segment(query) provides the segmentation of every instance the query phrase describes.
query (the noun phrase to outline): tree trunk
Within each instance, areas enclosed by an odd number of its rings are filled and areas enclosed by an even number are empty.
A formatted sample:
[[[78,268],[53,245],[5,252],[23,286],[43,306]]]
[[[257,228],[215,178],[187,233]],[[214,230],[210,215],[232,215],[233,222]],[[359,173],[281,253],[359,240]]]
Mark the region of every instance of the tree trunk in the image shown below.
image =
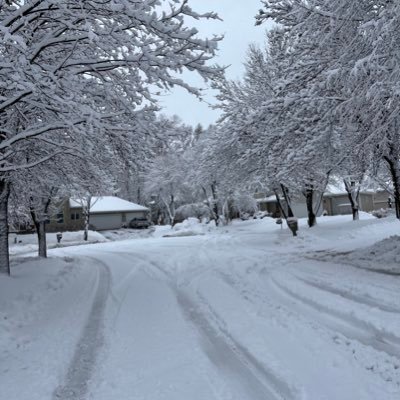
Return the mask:
[[[344,182],[346,191],[351,204],[352,212],[353,219],[354,221],[359,220],[359,201],[360,189],[360,185],[356,185],[355,181],[351,181],[350,184],[345,178]]]
[[[314,195],[314,191],[313,187],[307,187],[304,194],[306,199],[306,203],[308,216],[308,225],[310,228],[316,225],[316,215],[314,211],[313,200]]]
[[[38,253],[39,257],[46,258],[47,258],[47,250],[46,229],[46,225],[45,221],[40,221],[37,228],[38,244]]]
[[[41,203],[41,206],[38,211],[34,206],[35,202],[34,203],[32,196],[31,199],[30,212],[32,220],[36,230],[38,241],[38,256],[43,258],[47,258],[47,249],[46,226],[46,222],[48,219],[48,212],[53,196],[58,189],[52,188],[50,192],[49,196],[45,202]]]
[[[169,203],[164,197],[160,196],[161,199],[164,204],[165,207],[168,214],[168,223],[172,225],[173,226],[174,224],[175,216],[176,215],[172,213],[171,206],[171,202],[174,203],[174,196],[171,196],[171,200]],[[165,215],[164,211],[163,214]]]
[[[280,200],[279,194],[277,190],[278,189],[274,189],[274,193],[277,201],[278,207],[280,209],[281,215],[286,221],[287,219],[287,215],[284,209]]]
[[[31,209],[30,213],[36,232],[38,240],[38,256],[43,258],[47,258],[47,251],[46,230],[46,225],[45,221],[40,219],[37,214],[35,210]]]
[[[176,210],[175,202],[175,198],[174,195],[171,195],[170,198],[169,210],[171,222],[170,223],[172,224],[175,218]]]
[[[201,186],[201,187],[203,191],[206,203],[211,213],[211,220],[213,220],[217,223],[215,224],[218,225],[218,220],[217,222],[218,215],[215,214],[215,206],[214,206],[210,203],[206,188],[203,186]]]
[[[85,204],[83,204],[84,222],[84,238],[83,236],[84,241],[88,241],[88,236],[90,221],[90,214],[91,206],[93,206],[92,201],[92,196],[90,195],[89,194],[85,200]]]
[[[290,199],[288,194],[287,189],[284,185],[281,185],[281,186],[287,206],[288,213],[286,213],[282,204],[279,197],[278,191],[275,189],[274,191],[277,201],[279,207],[282,214],[285,219],[287,224],[293,235],[293,236],[297,236],[298,224],[297,220],[294,216],[290,203]]]
[[[88,241],[88,235],[90,219],[90,213],[88,212],[84,212],[84,235],[83,239],[84,241]]]
[[[214,181],[211,185],[211,189],[213,200],[213,211],[215,218],[216,226],[219,226],[219,213],[218,206],[217,187],[217,183]]]
[[[10,191],[9,182],[4,179],[0,179],[0,273],[4,273],[10,275],[9,247],[8,238],[9,233],[8,222],[8,202]]]
[[[281,187],[283,195],[287,205],[287,217],[289,218],[293,218],[294,216],[293,209],[292,211],[291,204],[291,200],[288,192],[288,188],[285,185],[281,184]]]
[[[399,162],[398,160],[394,160],[388,157],[384,157],[384,158],[388,165],[391,175],[394,191],[395,208],[396,214],[396,218],[400,220],[400,169],[398,164]]]

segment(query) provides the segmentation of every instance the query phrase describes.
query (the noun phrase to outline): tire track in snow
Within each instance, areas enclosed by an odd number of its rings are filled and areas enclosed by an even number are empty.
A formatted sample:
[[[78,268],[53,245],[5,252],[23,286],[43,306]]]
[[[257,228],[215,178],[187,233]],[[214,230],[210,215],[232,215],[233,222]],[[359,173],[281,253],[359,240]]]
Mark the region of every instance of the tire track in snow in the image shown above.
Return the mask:
[[[274,309],[285,310],[286,316],[282,321],[286,321],[287,316],[290,322],[293,317],[299,322],[304,323],[312,329],[322,329],[328,336],[322,335],[331,342],[332,338],[336,344],[341,344],[346,352],[351,351],[351,357],[359,361],[360,365],[367,370],[375,372],[386,382],[394,382],[398,386],[400,383],[397,371],[399,368],[399,357],[395,355],[396,351],[391,347],[375,338],[375,342],[379,341],[377,345],[373,346],[371,342],[371,335],[356,327],[347,323],[343,320],[317,310],[307,310],[308,304],[301,304],[285,292],[281,293],[279,288],[274,287],[269,276],[268,283],[261,292],[253,287],[250,288],[243,284],[242,280],[237,281],[230,276],[220,273],[223,280],[240,294],[242,298],[252,304],[262,305]],[[369,359],[362,357],[356,356],[355,353],[369,354]],[[375,364],[371,365],[371,358],[381,364],[382,368]],[[275,301],[269,301],[272,294]],[[283,328],[289,322],[283,322]],[[318,315],[314,314],[318,311]],[[385,345],[385,349],[381,348]],[[320,331],[319,336],[322,336]]]
[[[198,334],[200,338],[200,343],[206,356],[216,368],[219,373],[227,379],[227,389],[231,391],[232,395],[229,400],[290,400],[296,398],[288,385],[273,374],[243,346],[217,324],[212,323],[206,313],[201,308],[201,304],[187,294],[188,285],[215,267],[204,267],[204,265],[213,264],[212,259],[207,253],[205,246],[201,246],[197,249],[196,260],[200,257],[202,266],[190,271],[186,274],[179,270],[172,274],[168,267],[163,266],[149,257],[141,257],[141,261],[145,261],[148,267],[142,271],[154,278],[162,279],[176,295],[177,301],[185,318]],[[179,283],[177,277],[181,278]]]
[[[185,317],[196,330],[200,337],[202,346],[209,360],[217,367],[218,371],[227,377],[230,384],[229,388],[235,390],[232,394],[234,399],[269,400],[289,400],[295,398],[288,385],[275,376],[269,371],[251,354],[239,343],[232,338],[228,333],[214,326],[200,308],[198,304],[185,293],[181,291],[176,292],[178,302]]]
[[[83,330],[67,372],[64,383],[57,388],[53,394],[53,400],[81,400],[85,399],[88,391],[89,382],[96,362],[98,352],[102,345],[104,340],[102,331],[103,327],[103,319],[110,288],[111,278],[109,268],[102,262],[98,269],[99,273],[96,293],[92,305],[87,322]],[[97,264],[100,262],[95,260]]]
[[[339,265],[344,264],[373,274],[377,274],[390,276],[395,277],[400,277],[400,272],[374,268],[365,267],[358,265],[345,257],[353,253],[353,251],[340,252],[331,250],[321,250],[313,252],[315,254],[306,255],[303,257],[314,261],[331,262]]]
[[[303,308],[303,314],[312,314],[321,324],[326,326],[330,329],[338,331],[350,339],[356,340],[365,345],[384,352],[390,356],[400,359],[400,345],[399,338],[387,333],[380,332],[374,327],[366,322],[359,320],[354,316],[349,316],[344,314],[338,310],[336,311],[326,307],[325,305],[315,303],[312,299],[307,298],[287,287],[272,276],[269,278],[270,290],[275,290],[276,296],[280,292],[281,294],[290,298],[297,303],[297,308]]]
[[[374,300],[374,299],[351,293],[350,291],[345,290],[332,286],[328,285],[310,279],[304,278],[296,275],[292,275],[297,279],[306,284],[313,287],[339,296],[351,301],[364,305],[379,309],[383,311],[391,313],[400,314],[400,308],[396,308],[388,305],[386,305]]]

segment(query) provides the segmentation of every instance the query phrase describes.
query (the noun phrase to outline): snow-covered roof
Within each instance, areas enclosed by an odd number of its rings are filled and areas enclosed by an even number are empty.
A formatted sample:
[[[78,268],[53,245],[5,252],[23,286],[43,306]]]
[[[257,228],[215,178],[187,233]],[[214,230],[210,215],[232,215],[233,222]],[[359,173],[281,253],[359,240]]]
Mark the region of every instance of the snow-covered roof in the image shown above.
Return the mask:
[[[347,195],[346,189],[342,180],[338,180],[333,183],[329,183],[326,188],[324,196],[338,196]],[[361,186],[360,193],[367,194],[371,194],[371,195],[380,191],[386,190],[371,179],[367,177]]]
[[[347,193],[343,182],[338,182],[334,184],[331,183],[327,185],[325,192],[325,194],[336,195],[345,194]]]
[[[271,203],[276,202],[276,197],[275,195],[271,195],[271,196],[256,199],[256,202],[259,203]]]
[[[90,212],[93,213],[121,212],[144,211],[149,211],[149,209],[145,207],[114,196],[103,196],[99,197],[93,196],[91,200],[91,205]],[[82,208],[82,200],[76,199],[69,199],[70,208]]]

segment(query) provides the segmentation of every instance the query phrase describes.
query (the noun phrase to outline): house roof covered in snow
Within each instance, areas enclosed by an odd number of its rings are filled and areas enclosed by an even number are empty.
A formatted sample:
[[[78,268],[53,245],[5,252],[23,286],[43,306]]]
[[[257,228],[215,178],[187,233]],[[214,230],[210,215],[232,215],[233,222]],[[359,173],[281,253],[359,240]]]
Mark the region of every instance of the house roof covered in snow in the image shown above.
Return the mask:
[[[276,196],[274,195],[273,195],[266,197],[262,198],[258,198],[256,199],[257,203],[272,203],[276,202]]]
[[[347,194],[344,183],[342,182],[337,182],[339,183],[332,184],[328,184],[325,191],[324,196],[325,197],[330,197],[343,196],[343,195],[347,196]],[[362,194],[366,194],[373,195],[376,191],[376,189],[369,187],[366,185],[362,185],[361,188],[360,193]]]
[[[98,197],[94,196],[91,198],[91,202],[90,213],[101,213],[124,212],[145,211],[149,211],[149,209],[145,207],[129,201],[120,198],[115,196],[104,196]],[[84,200],[76,199],[69,199],[70,208],[82,208]]]

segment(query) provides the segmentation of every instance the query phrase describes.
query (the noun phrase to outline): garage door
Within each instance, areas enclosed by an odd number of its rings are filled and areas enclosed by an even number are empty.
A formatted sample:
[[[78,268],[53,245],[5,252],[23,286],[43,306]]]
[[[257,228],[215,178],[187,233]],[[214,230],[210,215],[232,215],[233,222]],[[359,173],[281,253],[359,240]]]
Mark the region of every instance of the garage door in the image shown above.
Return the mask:
[[[122,224],[122,219],[121,214],[95,214],[90,216],[90,224],[93,228],[95,230],[100,230],[117,229],[121,228]]]
[[[147,216],[146,213],[147,212],[139,211],[137,212],[132,212],[126,213],[126,217],[127,221],[128,222],[135,218],[145,218]]]

